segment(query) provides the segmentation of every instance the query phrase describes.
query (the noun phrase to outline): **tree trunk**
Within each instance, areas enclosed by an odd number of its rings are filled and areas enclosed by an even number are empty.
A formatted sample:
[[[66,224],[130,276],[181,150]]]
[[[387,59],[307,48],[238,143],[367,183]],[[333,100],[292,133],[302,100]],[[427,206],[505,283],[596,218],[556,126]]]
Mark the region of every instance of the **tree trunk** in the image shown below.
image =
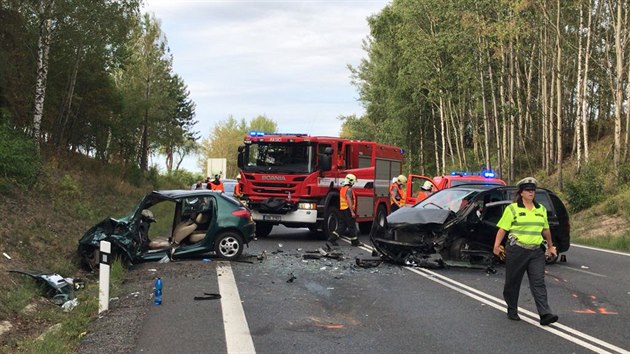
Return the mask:
[[[557,35],[556,42],[557,57],[556,68],[556,82],[557,118],[557,159],[558,186],[559,190],[563,190],[562,172],[563,154],[562,125],[562,100],[561,65],[562,57],[560,23],[560,0],[557,0],[556,35]]]
[[[622,2],[616,2],[617,12],[615,27],[615,40],[616,62],[616,67],[615,71],[616,75],[615,86],[615,101],[614,134],[613,161],[613,167],[614,175],[617,179],[619,176],[620,155],[621,139],[621,128],[622,124],[621,119],[621,113],[623,102],[623,51],[624,49],[621,43],[622,31],[621,32],[622,10]]]
[[[486,97],[484,81],[483,66],[483,60],[481,55],[479,55],[479,69],[481,89],[482,112],[483,116],[482,115],[484,134],[484,163],[486,168],[491,168],[490,158],[489,151],[489,131],[488,116],[486,104]],[[480,50],[481,48],[481,39],[480,41]]]
[[[580,8],[579,15],[579,29],[577,34],[578,38],[578,61],[577,66],[578,66],[576,90],[577,94],[576,120],[575,125],[576,158],[576,163],[578,174],[581,168],[582,156],[581,124],[581,114],[582,104],[584,97],[582,90],[583,86],[581,82],[582,78],[582,43],[583,21],[583,9],[582,4],[579,4]]]
[[[446,133],[444,108],[444,104],[442,95],[441,94],[439,100],[440,126],[441,134],[442,142],[441,140],[442,146],[441,162],[442,168],[442,172],[441,174],[445,174],[446,155]]]
[[[71,113],[72,106],[78,71],[81,60],[82,45],[80,45],[76,50],[75,60],[71,77],[64,109],[62,110],[58,129],[57,146],[60,147],[62,140],[63,142],[67,122]]]
[[[539,65],[540,95],[541,97],[539,106],[542,114],[541,120],[542,136],[542,165],[547,175],[549,175],[550,167],[550,162],[548,158],[549,142],[549,133],[547,128],[548,126],[547,122],[549,118],[548,110],[547,75],[546,65],[547,61],[547,54],[546,31],[544,28],[541,32],[541,43]]]
[[[496,170],[501,178],[503,178],[502,173],[502,161],[501,154],[502,156],[500,137],[500,130],[498,112],[498,107],[495,88],[493,75],[492,64],[490,59],[490,55],[489,51],[486,51],[488,60],[488,67],[490,83],[490,88],[492,96],[493,110],[494,125],[495,137],[496,142],[497,162]]]
[[[54,0],[47,5],[45,0],[41,0],[39,10],[39,31],[37,53],[37,77],[35,87],[34,112],[33,115],[33,129],[32,133],[36,146],[38,154],[40,150],[41,125],[44,109],[44,104],[46,96],[46,90],[48,70],[48,61],[52,31],[52,19],[49,17],[50,11],[54,6]]]
[[[442,175],[443,170],[442,170],[441,166],[443,166],[441,163],[439,151],[439,146],[437,136],[437,127],[435,123],[436,122],[435,111],[433,104],[431,108],[432,114],[433,135],[434,145],[434,149],[436,165],[436,175]]]

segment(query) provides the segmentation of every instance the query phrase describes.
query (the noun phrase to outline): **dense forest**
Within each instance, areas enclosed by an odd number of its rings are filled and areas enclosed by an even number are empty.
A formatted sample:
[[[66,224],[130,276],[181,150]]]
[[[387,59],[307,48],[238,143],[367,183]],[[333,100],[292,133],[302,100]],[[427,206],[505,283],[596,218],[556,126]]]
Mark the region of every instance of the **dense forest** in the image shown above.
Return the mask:
[[[629,47],[629,20],[630,4],[626,1],[598,0],[394,0],[379,13],[368,19],[371,34],[363,44],[368,56],[358,67],[348,67],[366,110],[366,115],[340,117],[343,121],[342,136],[382,141],[402,146],[406,151],[408,170],[430,174],[442,174],[450,169],[479,169],[480,165],[492,167],[505,179],[513,182],[516,177],[541,171],[548,175],[554,174],[562,190],[563,161],[571,156],[577,162],[577,172],[592,163],[589,152],[590,144],[599,139],[612,136],[608,165],[615,176],[628,180],[630,173],[628,161],[630,112],[628,98],[630,84]]]
[[[77,152],[108,162],[118,162],[147,171],[150,154],[160,153],[167,157],[166,167],[169,171],[177,166],[195,147],[196,134],[193,130],[195,110],[185,83],[172,69],[172,57],[158,20],[149,15],[140,13],[140,0],[0,0],[0,121],[0,125],[33,138],[37,150],[44,144],[60,152],[67,151]]]

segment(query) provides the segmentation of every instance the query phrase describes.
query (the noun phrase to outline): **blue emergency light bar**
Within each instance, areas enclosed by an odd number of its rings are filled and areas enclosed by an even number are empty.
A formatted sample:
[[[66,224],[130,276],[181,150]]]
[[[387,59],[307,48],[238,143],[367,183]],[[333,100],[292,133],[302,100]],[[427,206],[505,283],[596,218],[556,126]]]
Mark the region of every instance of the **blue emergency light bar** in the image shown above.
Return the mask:
[[[247,135],[254,137],[261,137],[266,135],[285,136],[296,136],[300,137],[304,136],[308,136],[308,134],[300,133],[268,133],[260,131],[250,131]]]
[[[450,174],[453,176],[482,176],[486,178],[494,178],[496,177],[496,173],[491,170],[485,169],[480,172],[459,171],[452,171]]]

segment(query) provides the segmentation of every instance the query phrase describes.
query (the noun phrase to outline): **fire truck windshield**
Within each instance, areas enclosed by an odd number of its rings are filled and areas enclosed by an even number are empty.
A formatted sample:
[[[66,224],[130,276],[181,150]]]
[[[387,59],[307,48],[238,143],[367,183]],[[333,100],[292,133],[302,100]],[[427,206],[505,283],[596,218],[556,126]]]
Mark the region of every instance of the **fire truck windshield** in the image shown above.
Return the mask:
[[[313,153],[313,147],[308,143],[282,143],[254,142],[247,146],[245,152],[248,162],[244,169],[246,171],[257,172],[303,173],[312,173],[315,169],[315,159]]]

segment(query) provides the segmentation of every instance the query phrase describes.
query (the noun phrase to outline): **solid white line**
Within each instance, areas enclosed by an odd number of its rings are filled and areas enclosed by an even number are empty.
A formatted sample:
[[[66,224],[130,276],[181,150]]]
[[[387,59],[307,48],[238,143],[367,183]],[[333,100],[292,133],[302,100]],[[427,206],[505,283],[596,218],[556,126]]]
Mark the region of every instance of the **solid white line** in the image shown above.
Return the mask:
[[[562,267],[570,270],[579,272],[595,276],[600,277],[608,278],[608,276],[601,274],[588,271],[580,269],[575,268],[568,266],[560,264],[555,264],[554,267]]]
[[[571,342],[598,353],[612,353],[599,347],[603,347],[618,353],[630,353],[628,350],[621,348],[559,323],[556,323],[551,326],[541,326],[537,320],[538,315],[519,306],[519,313],[532,317],[533,319],[523,316],[523,320],[544,330],[559,336]],[[507,314],[507,309],[503,300],[466,285],[457,281],[427,269],[422,268],[402,267],[426,278],[479,301],[503,312]],[[597,347],[573,336],[580,337],[601,346]],[[374,249],[368,245],[364,244],[361,248],[370,250]],[[560,331],[553,327],[556,327],[574,335],[574,336],[569,335]]]
[[[608,253],[625,256],[630,256],[630,253],[628,253],[617,251],[610,250],[599,248],[588,246],[580,245],[571,243],[571,247],[576,247],[586,249],[603,252]]]
[[[217,276],[220,295],[221,293],[221,303],[226,341],[227,351],[228,354],[241,353],[255,354],[255,349],[243,308],[232,270],[229,262],[219,262],[217,269]]]

